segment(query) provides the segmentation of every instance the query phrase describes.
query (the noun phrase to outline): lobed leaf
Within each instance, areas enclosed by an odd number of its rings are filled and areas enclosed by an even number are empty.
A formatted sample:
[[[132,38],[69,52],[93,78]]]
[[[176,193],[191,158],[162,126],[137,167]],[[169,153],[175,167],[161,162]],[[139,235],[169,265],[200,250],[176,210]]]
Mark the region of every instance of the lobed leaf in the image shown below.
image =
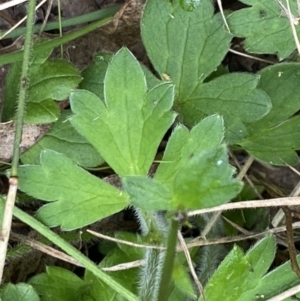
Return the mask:
[[[29,282],[36,290],[42,298],[43,301],[58,300],[70,301],[78,299],[80,295],[80,290],[85,286],[91,286],[72,272],[62,268],[52,266],[54,267],[46,267],[46,272],[37,275],[31,278]]]
[[[172,1],[151,0],[147,2],[145,7],[141,25],[142,38],[149,57],[156,70],[161,77],[169,77],[174,84],[177,90],[177,102],[185,101],[198,84],[204,81],[206,77],[212,73],[221,62],[228,50],[231,36],[224,28],[220,14],[214,15],[214,8],[210,0],[194,1],[191,3],[192,11],[187,12],[181,5],[183,3],[186,8],[187,1],[176,0]]]
[[[224,119],[226,130],[226,140],[230,143],[238,141],[248,135],[246,124],[255,122],[267,114],[270,110],[272,105],[269,96],[262,90],[257,88],[259,77],[250,74],[242,73],[231,73],[216,78],[210,82],[198,85],[187,101],[181,105],[181,112],[190,126],[200,120],[205,116],[215,114],[220,114]]]
[[[274,258],[276,245],[274,237],[270,236],[267,236],[256,244],[255,246],[248,251],[246,255],[243,252],[239,247],[235,246],[219,266],[209,281],[205,288],[204,293],[206,300],[215,301],[219,300],[221,290],[223,297],[223,301],[249,301],[256,300],[257,296],[259,296],[263,293],[258,289],[257,289],[262,282],[263,277],[269,268]]]
[[[2,290],[0,293],[1,301],[12,301],[10,300],[18,301],[40,301],[40,299],[37,293],[30,284],[24,283],[19,283],[15,285],[11,283],[8,283]]]
[[[244,48],[248,52],[263,54],[277,54],[280,60],[287,58],[296,48],[288,17],[282,12],[278,3],[273,0],[242,0],[246,5],[251,6],[233,12],[227,19],[231,30],[237,37],[245,38]],[[298,16],[296,5],[296,1],[290,1],[291,11],[294,16]],[[300,28],[295,26],[298,36],[300,32]],[[282,4],[286,6],[285,0]]]
[[[256,122],[247,125],[247,130],[250,135],[238,143],[251,154],[259,159],[272,164],[281,165],[286,163],[294,165],[298,162],[298,157],[295,151],[300,149],[300,136],[299,132],[300,122],[298,116],[288,119],[296,113],[300,108],[300,104],[298,100],[298,95],[300,92],[300,69],[298,64],[294,63],[284,63],[271,66],[262,70],[259,84],[259,88],[264,90],[270,97],[272,101],[272,108],[268,114]]]
[[[60,154],[50,150],[46,150],[41,153],[41,165],[24,165],[19,168],[19,188],[26,193],[35,197],[52,203],[45,205],[38,212],[36,216],[46,224],[51,227],[60,225],[64,230],[70,230],[80,228],[120,211],[128,205],[128,197],[126,193],[121,192],[116,188],[93,176],[84,170],[76,166],[74,162]]]
[[[164,210],[195,209],[212,207],[228,201],[238,193],[242,187],[242,183],[232,178],[234,170],[228,163],[227,150],[225,145],[220,145],[222,140],[224,131],[222,118],[215,115],[205,119],[190,131],[181,126],[177,127],[169,140],[162,162],[158,168],[153,180],[146,177],[126,177],[123,179],[124,187],[130,195],[130,202],[134,205],[146,210]]]
[[[162,139],[164,134],[174,121],[176,115],[170,111],[173,103],[174,93],[172,85],[168,83],[162,84],[154,88],[147,93],[147,87],[144,74],[139,63],[129,51],[125,49],[121,49],[113,58],[107,71],[104,83],[104,102],[94,95],[86,91],[76,91],[71,94],[71,103],[72,109],[75,114],[71,121],[74,126],[99,152],[105,160],[120,176],[131,175],[146,175],[154,159],[158,146]]]

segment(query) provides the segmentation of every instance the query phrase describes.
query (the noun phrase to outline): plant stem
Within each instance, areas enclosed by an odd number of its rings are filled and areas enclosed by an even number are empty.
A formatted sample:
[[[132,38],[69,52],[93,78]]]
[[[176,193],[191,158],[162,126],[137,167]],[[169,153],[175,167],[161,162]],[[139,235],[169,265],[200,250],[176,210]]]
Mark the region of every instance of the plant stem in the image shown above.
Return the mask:
[[[177,233],[179,226],[179,221],[173,218],[172,218],[168,236],[166,254],[164,260],[162,273],[160,281],[157,301],[164,301],[168,299],[168,296],[170,292],[171,281],[172,277],[172,273],[175,259],[177,240]]]
[[[13,155],[10,178],[9,181],[10,184],[3,216],[0,245],[0,283],[2,278],[6,255],[8,242],[11,228],[11,224],[18,184],[18,178],[17,180],[20,151],[20,146],[22,138],[22,129],[26,103],[26,98],[28,83],[28,79],[30,56],[32,41],[32,30],[34,21],[36,0],[30,0],[29,2],[28,9],[27,28],[24,45],[24,49],[19,94],[15,125],[15,131]]]

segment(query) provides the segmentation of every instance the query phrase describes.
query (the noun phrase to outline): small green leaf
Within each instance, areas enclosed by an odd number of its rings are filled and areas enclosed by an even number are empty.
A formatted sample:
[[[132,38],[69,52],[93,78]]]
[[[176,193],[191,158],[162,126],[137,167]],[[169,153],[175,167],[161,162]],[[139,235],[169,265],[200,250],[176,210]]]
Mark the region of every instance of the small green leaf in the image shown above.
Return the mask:
[[[189,132],[187,128],[181,125],[177,126],[173,132],[168,142],[162,161],[159,165],[155,174],[155,179],[168,187],[172,187],[175,176],[178,170],[185,165],[192,155],[198,154],[217,146],[223,141],[224,133],[223,118],[217,115],[213,115],[204,119],[195,126]]]
[[[148,90],[150,90],[162,83],[146,66],[142,64],[141,65],[142,69],[145,75],[146,80],[147,84]]]
[[[132,205],[145,210],[165,210],[172,209],[170,206],[171,196],[170,192],[163,186],[158,182],[152,179],[146,177],[138,176],[129,176],[124,178],[123,179],[123,184],[124,188],[130,196],[130,201],[131,205]]]
[[[226,140],[231,143],[242,139],[247,136],[246,124],[254,122],[261,118],[269,112],[271,108],[271,102],[267,94],[262,90],[256,88],[260,77],[244,73],[231,73],[219,77],[207,83],[201,84],[196,88],[188,100],[180,105],[181,110],[186,122],[191,125],[197,122],[207,115],[215,114],[219,114],[223,116],[225,122],[226,134]]]
[[[29,282],[37,291],[40,296],[41,296],[43,301],[61,300],[65,301],[82,300],[80,297],[80,289],[84,286],[89,285],[86,282],[73,273],[67,270],[60,267],[46,267],[46,273],[39,274],[31,278]]]
[[[120,191],[116,188],[93,176],[84,170],[80,168],[72,161],[62,155],[50,150],[46,150],[41,153],[41,165],[24,165],[19,168],[19,188],[28,194],[51,203],[44,206],[37,212],[37,217],[50,227],[61,225],[62,229],[69,230],[79,228],[111,215],[125,208],[128,204],[128,197],[126,193]]]
[[[104,80],[107,69],[110,62],[113,56],[112,54],[106,53],[98,53],[94,58],[94,62],[85,69],[84,69],[82,73],[83,79],[79,85],[80,89],[84,89],[89,91],[93,93],[99,97],[100,99],[104,99]]]
[[[47,61],[40,65],[32,65],[30,69],[29,81],[28,94],[28,102],[36,102],[38,103],[46,99],[52,99],[60,101],[63,100],[69,96],[71,89],[75,88],[81,80],[81,77],[79,72],[72,64],[67,61],[63,60],[56,60],[52,61]]]
[[[223,124],[221,116],[210,116],[193,128],[189,134],[187,129],[181,126],[176,128],[170,139],[162,162],[158,168],[153,180],[146,177],[125,177],[123,180],[125,189],[131,196],[130,200],[131,204],[147,210],[169,210],[206,208],[218,205],[226,202],[238,194],[242,187],[242,183],[232,178],[234,170],[228,163],[227,150],[225,145],[220,145],[223,135]]]
[[[213,207],[227,202],[241,191],[243,183],[232,178],[234,170],[228,163],[227,150],[225,145],[222,145],[192,156],[178,172],[175,176],[173,186],[172,207],[179,208],[196,209]]]
[[[257,287],[252,292],[252,296],[258,295],[262,295],[266,300],[279,294],[291,288],[300,283],[299,279],[295,273],[291,268],[291,262],[287,261],[282,265],[272,270],[266,275],[262,278]],[[297,258],[298,266],[300,263],[300,255],[298,255]],[[242,301],[244,300],[239,300]]]
[[[278,54],[279,60],[282,60],[290,55],[296,49],[288,17],[282,12],[278,3],[273,0],[242,0],[248,7],[237,10],[228,17],[228,22],[233,33],[238,37],[245,38],[244,46],[246,51],[254,53],[267,54]],[[290,1],[291,11],[294,16],[298,16],[296,5],[296,1]],[[298,35],[300,34],[300,30],[299,26],[295,26]],[[284,0],[282,5],[286,6],[286,2]]]
[[[264,296],[262,300],[266,300],[280,292],[293,286],[297,277],[291,270],[287,263],[272,271],[265,276],[270,267],[275,255],[276,247],[276,243],[274,237],[270,235],[261,240],[244,255],[242,251],[236,246],[226,257],[220,265],[209,281],[204,292],[206,299],[212,301],[219,300],[218,292],[222,291],[224,301],[251,301],[256,300],[257,296]],[[276,280],[275,286],[270,282]],[[216,291],[215,287],[218,287],[218,291]]]
[[[294,165],[298,163],[299,159],[297,154],[294,150],[300,150],[300,116],[297,116],[274,127],[267,129],[261,129],[261,131],[239,143],[245,150],[255,157],[270,164],[283,165],[287,164]]]
[[[24,283],[19,283],[15,285],[10,283],[4,287],[0,294],[1,298],[1,301],[40,301],[40,299],[38,295],[31,285]]]
[[[40,154],[42,150],[47,149],[53,150],[60,153],[65,155],[68,158],[73,160],[79,165],[86,167],[91,167],[98,166],[104,163],[104,161],[94,147],[88,143],[88,141],[76,131],[69,121],[71,114],[69,110],[64,110],[62,113],[60,118],[52,127],[46,134],[46,135],[27,151],[21,155],[21,159],[24,164],[40,164]]]
[[[60,115],[60,109],[58,105],[51,99],[47,99],[39,103],[37,103],[29,102],[26,107],[26,114],[24,118],[24,123],[31,124],[42,124],[51,123],[57,121]]]
[[[258,291],[256,288],[261,281],[262,277],[266,274],[272,263],[274,259],[276,248],[276,242],[273,236],[269,235],[261,240],[252,248],[248,251],[245,257],[250,263],[252,268],[251,273],[248,274],[247,280],[248,286],[244,293],[239,297],[238,301],[250,301],[254,299],[256,294]],[[255,290],[250,290],[253,288]]]
[[[239,143],[244,148],[255,157],[266,162],[278,165],[282,165],[286,163],[294,165],[298,162],[298,157],[295,151],[300,149],[300,140],[299,127],[300,121],[298,117],[287,119],[295,114],[300,108],[300,104],[297,97],[300,93],[300,69],[299,64],[293,63],[284,63],[271,66],[262,70],[259,88],[264,90],[270,97],[272,101],[272,110],[260,120],[254,123],[247,125],[247,129],[249,136]]]
[[[105,160],[120,176],[131,175],[146,175],[154,159],[158,146],[162,139],[164,134],[174,121],[176,115],[170,111],[173,103],[174,91],[173,86],[167,83],[159,85],[147,93],[145,77],[139,63],[127,49],[121,49],[114,57],[107,71],[104,84],[104,92],[105,98],[104,103],[95,95],[83,90],[76,91],[71,94],[71,103],[72,109],[75,115],[70,121],[74,126],[99,152]]]
[[[44,114],[48,110],[46,117],[41,117],[41,119],[46,118],[46,120],[53,119],[53,115],[57,115],[56,110],[53,109],[53,103],[50,110],[49,105],[49,100],[63,100],[69,96],[71,89],[73,89],[77,86],[81,79],[79,71],[69,62],[61,60],[45,61],[42,59],[33,62],[35,63],[31,65],[29,72],[28,85],[28,105],[30,110],[28,120],[32,119],[36,120],[38,112],[36,110],[38,105],[34,105],[34,109],[30,107],[31,103],[40,103],[47,100],[47,106],[43,105],[39,108]],[[14,117],[20,82],[21,63],[14,64],[10,70],[6,80],[5,91],[5,98],[3,112],[3,121],[8,121]]]
[[[156,0],[148,1],[145,7],[141,25],[142,37],[148,55],[157,72],[161,77],[168,76],[175,85],[177,90],[177,101],[183,101],[192,93],[197,85],[205,80],[220,64],[228,50],[231,36],[225,29],[220,14],[214,15],[214,8],[210,0],[201,0],[198,6],[195,4],[199,1],[184,1],[186,5],[189,2],[195,7],[192,11],[187,13],[180,4],[181,0],[166,1]]]
[[[215,272],[206,286],[204,291],[205,299],[211,301],[220,301],[220,292],[222,292],[222,301],[237,301],[240,295],[244,292],[247,287],[247,281],[246,283],[247,276],[251,270],[251,266],[250,262],[246,259],[242,250],[238,247],[234,246],[230,253],[224,259]],[[198,300],[203,301],[203,297]]]

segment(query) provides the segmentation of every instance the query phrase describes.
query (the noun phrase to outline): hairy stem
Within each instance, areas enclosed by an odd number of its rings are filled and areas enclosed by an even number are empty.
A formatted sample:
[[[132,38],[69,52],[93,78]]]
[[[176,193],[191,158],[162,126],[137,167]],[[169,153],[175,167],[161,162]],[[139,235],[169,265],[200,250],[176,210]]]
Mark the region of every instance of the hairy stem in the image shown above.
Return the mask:
[[[159,288],[157,301],[164,301],[168,299],[168,296],[170,292],[171,281],[172,279],[172,274],[174,263],[176,251],[177,237],[177,233],[179,226],[179,221],[173,218],[172,218],[168,236],[167,243],[167,249],[166,254],[164,260],[162,273],[159,285]]]

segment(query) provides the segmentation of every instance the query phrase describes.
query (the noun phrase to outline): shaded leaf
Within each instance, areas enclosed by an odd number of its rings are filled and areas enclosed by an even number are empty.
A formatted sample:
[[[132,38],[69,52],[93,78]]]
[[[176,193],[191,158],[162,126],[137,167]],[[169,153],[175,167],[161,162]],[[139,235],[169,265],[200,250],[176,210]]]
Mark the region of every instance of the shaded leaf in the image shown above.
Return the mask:
[[[40,153],[45,149],[50,149],[65,155],[68,158],[73,160],[79,165],[86,167],[91,167],[100,165],[104,163],[104,161],[94,147],[82,136],[77,132],[71,124],[69,120],[71,114],[69,110],[64,110],[60,118],[52,127],[46,134],[46,135],[27,151],[21,155],[21,159],[24,164],[40,164]]]
[[[80,84],[79,87],[82,89],[88,90],[96,95],[101,99],[104,99],[104,80],[105,76],[109,63],[114,55],[107,53],[98,53],[94,58],[94,62],[85,69],[84,69],[82,73],[83,79]]]
[[[28,88],[27,95],[28,109],[26,118],[28,122],[38,119],[36,123],[47,123],[54,120],[58,117],[57,109],[54,109],[54,103],[50,104],[50,100],[63,100],[69,96],[71,89],[73,89],[77,86],[81,79],[79,71],[69,62],[61,60],[45,61],[44,53],[41,57],[36,59],[29,69]],[[5,92],[5,98],[3,112],[3,119],[4,121],[12,119],[14,117],[20,82],[21,63],[15,63],[10,70],[6,79]],[[39,103],[46,101],[47,105],[43,104],[37,105]],[[38,117],[42,109],[43,115]]]
[[[36,102],[38,103],[46,99],[63,100],[69,96],[71,89],[75,88],[81,80],[81,77],[79,72],[72,64],[67,61],[63,60],[55,60],[51,61],[47,61],[40,65],[32,65],[30,69],[28,93],[28,102]]]
[[[86,282],[73,273],[67,270],[60,267],[46,267],[46,273],[39,274],[31,278],[29,282],[37,291],[42,298],[43,301],[58,300],[69,301],[78,300],[85,300],[80,297],[80,289],[84,286],[88,285]]]
[[[37,103],[29,102],[26,107],[26,114],[24,117],[24,123],[31,124],[47,123],[51,123],[57,121],[60,115],[60,109],[58,105],[51,99],[47,99],[39,103]]]
[[[289,164],[294,165],[298,162],[298,157],[295,151],[300,149],[300,131],[298,130],[300,126],[300,121],[298,116],[292,118],[287,120],[287,119],[295,114],[300,108],[300,104],[298,100],[298,95],[300,92],[300,68],[298,64],[292,63],[285,63],[268,67],[261,71],[261,79],[259,85],[271,98],[273,106],[269,113],[260,120],[254,123],[247,125],[247,130],[250,135],[238,143],[255,157],[266,162],[279,165],[285,164],[284,161]]]
[[[277,54],[280,60],[281,60],[289,56],[296,48],[289,21],[287,17],[281,11],[279,4],[273,0],[242,0],[242,2],[251,7],[240,9],[232,13],[227,19],[231,30],[237,37],[245,38],[244,46],[246,51],[254,53],[265,54]],[[295,17],[298,15],[296,7],[296,1],[290,1],[291,10]],[[299,36],[300,31],[299,27],[295,26],[296,30]],[[284,0],[282,4],[286,6],[286,2]]]
[[[31,285],[24,283],[19,283],[15,285],[10,283],[4,287],[0,294],[1,298],[1,301],[39,301],[40,299],[38,295]]]

